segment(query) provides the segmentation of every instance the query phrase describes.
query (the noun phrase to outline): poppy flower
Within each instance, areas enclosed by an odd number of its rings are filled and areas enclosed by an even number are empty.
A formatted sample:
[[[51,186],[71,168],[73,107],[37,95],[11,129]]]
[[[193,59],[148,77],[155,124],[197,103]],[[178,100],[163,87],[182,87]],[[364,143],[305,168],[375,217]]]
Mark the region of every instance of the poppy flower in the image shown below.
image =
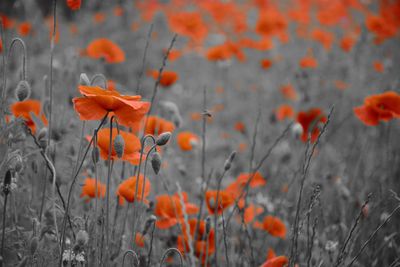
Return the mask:
[[[260,267],[283,267],[287,266],[287,265],[289,261],[287,257],[285,256],[279,256],[272,258],[263,263]]]
[[[169,27],[170,27],[172,31],[180,35],[188,37],[192,41],[196,43],[202,42],[207,35],[208,34],[208,30],[204,22],[200,13],[195,11],[193,12],[180,12],[172,14],[167,14]]]
[[[262,69],[267,70],[272,66],[272,61],[269,59],[263,59],[260,63]]]
[[[272,9],[264,9],[264,10],[260,12],[258,22],[257,20],[256,28],[256,32],[261,35],[266,36],[276,36],[280,34],[286,30],[288,23],[284,15],[282,14],[277,10],[270,8]]]
[[[366,125],[371,126],[375,126],[379,124],[379,121],[388,121],[395,118],[400,118],[400,95],[396,92],[392,91],[388,91],[380,94],[369,96],[365,98],[363,106],[356,107],[353,109],[356,116]]]
[[[147,123],[145,131],[144,130],[145,135],[149,134],[154,135],[158,135],[166,132],[170,132],[172,133],[175,129],[175,125],[171,122],[162,118],[155,116],[148,116],[146,120],[146,118],[142,120],[144,124],[147,119]]]
[[[36,126],[31,114],[32,113],[37,116],[41,119],[44,125],[45,125],[49,124],[44,114],[41,110],[41,102],[37,100],[33,100],[29,99],[21,102],[16,102],[12,104],[10,108],[12,113],[15,117],[20,117],[24,120],[26,125],[30,128],[33,134],[35,134],[36,130]]]
[[[3,14],[0,14],[0,18],[2,22],[3,26],[5,30],[13,28],[15,24],[15,20],[10,18],[7,16]]]
[[[28,36],[30,33],[32,29],[32,27],[31,23],[27,22],[23,22],[19,24],[18,31],[21,36]]]
[[[335,82],[334,80],[335,87],[340,90],[345,90],[350,86],[345,82],[340,80],[336,80]]]
[[[341,39],[340,44],[341,49],[345,52],[350,52],[354,46],[356,42],[356,41],[353,37],[349,36],[346,36]]]
[[[100,24],[104,22],[106,17],[106,15],[105,14],[101,12],[98,12],[93,15],[93,20],[95,24]]]
[[[184,131],[179,133],[176,138],[179,146],[181,150],[185,151],[189,151],[193,149],[199,142],[199,137],[193,133],[188,131]]]
[[[201,260],[203,262],[205,261],[206,255],[210,256],[215,252],[214,229],[210,229],[207,239],[206,232],[206,224],[204,220],[201,220],[198,227],[197,236],[196,234],[197,239],[193,241],[194,254],[198,257],[203,256]],[[177,240],[178,244],[178,249],[183,253],[190,250],[188,242],[189,238],[187,232],[189,232],[192,238],[194,238],[196,226],[198,223],[197,219],[189,219],[188,222],[189,227],[189,231],[187,229],[186,223],[181,223],[183,235],[179,235]],[[207,247],[208,251],[206,252]]]
[[[244,134],[246,132],[246,128],[245,124],[241,121],[239,121],[235,123],[234,128],[237,131]]]
[[[383,73],[384,71],[384,66],[382,62],[380,61],[374,61],[373,64],[374,70],[379,73]]]
[[[178,60],[182,55],[183,54],[182,51],[176,49],[172,49],[171,51],[170,49],[168,56],[168,60],[172,62]],[[163,52],[166,53],[167,51],[167,49],[163,49]]]
[[[284,239],[285,239],[287,230],[285,224],[278,218],[277,217],[268,215],[268,216],[265,217],[263,221],[263,230],[267,231],[270,235]]]
[[[100,38],[100,39],[93,40],[87,47],[85,52],[88,57],[95,59],[99,59],[104,58],[107,63],[120,63],[125,61],[125,54],[123,50],[115,43],[108,39],[104,38]]]
[[[113,16],[120,17],[124,14],[124,10],[122,6],[117,6],[113,9],[113,13],[115,15]]]
[[[319,43],[323,46],[325,50],[330,50],[333,42],[334,38],[333,34],[324,30],[320,29],[314,29],[312,33],[311,34],[312,39]]]
[[[135,235],[135,241],[136,245],[140,247],[144,247],[145,245],[145,241],[144,236],[140,233],[137,232]]]
[[[306,56],[301,59],[299,63],[302,68],[314,68],[318,67],[318,63],[316,59],[314,57],[310,56]]]
[[[184,218],[183,208],[181,200],[178,194],[170,196],[171,195],[160,195],[156,197],[156,201],[154,211],[154,213],[158,218],[156,222],[156,227],[160,229],[167,229],[175,225]],[[183,201],[185,206],[185,210],[188,215],[196,214],[199,210],[196,205],[188,202],[187,194],[183,192]]]
[[[169,87],[174,84],[178,79],[179,78],[177,73],[173,71],[164,70],[161,74],[160,83],[163,87]],[[151,70],[153,71],[149,71],[149,75],[151,75],[156,81],[159,77],[159,71],[155,70]]]
[[[296,91],[292,85],[290,84],[286,84],[288,85],[283,85],[280,89],[281,94],[287,99],[290,100],[294,101],[298,100],[298,95]]]
[[[135,201],[135,200],[142,201],[146,204],[150,203],[145,199],[149,196],[150,192],[151,186],[149,179],[146,179],[144,188],[143,192],[144,175],[140,173],[139,178],[139,179],[135,176],[130,177],[125,180],[121,183],[119,185],[116,193],[118,197],[120,205],[124,205],[125,201],[129,202],[131,203]],[[138,185],[137,194],[135,197],[137,181],[138,180]],[[142,195],[143,193],[143,197],[142,199]]]
[[[231,194],[222,190],[220,190],[218,196],[217,214],[220,215],[227,208],[234,204],[234,199]],[[210,214],[215,214],[216,203],[217,195],[217,191],[207,191],[205,195],[205,198],[208,210]]]
[[[96,188],[96,179],[94,178],[89,178],[89,177],[85,179],[84,184],[82,188],[82,192],[80,196],[81,198],[85,198],[85,202],[89,202],[91,200],[90,199],[98,197],[104,198],[106,191],[106,185],[102,183],[99,181],[97,181],[97,189]],[[96,190],[97,191],[97,195],[96,192]]]
[[[294,112],[293,108],[289,105],[285,104],[281,105],[280,105],[275,112],[275,113],[277,120],[281,121],[287,119],[287,118],[291,118],[294,116]]]
[[[324,123],[327,121],[327,117],[326,117],[321,109],[317,108],[313,108],[306,111],[302,111],[298,113],[297,118],[297,122],[301,125],[303,130],[302,134],[301,139],[303,142],[307,142],[308,138],[308,135],[311,134],[311,142],[315,142],[320,132],[318,123]]]
[[[136,165],[139,163],[141,144],[139,138],[135,135],[131,133],[120,130],[119,133],[124,140],[124,149],[123,154],[121,159],[124,161],[129,161],[131,164]],[[103,160],[107,160],[109,152],[110,132],[110,128],[103,128],[97,132],[97,144],[100,150],[100,156]],[[118,134],[117,129],[113,129],[112,136],[112,144],[111,159],[115,160],[119,159],[115,150],[114,145],[114,140]]]
[[[3,43],[1,37],[0,39],[0,53],[4,52],[3,51]]]
[[[247,224],[253,222],[256,216],[260,215],[264,210],[261,206],[256,205],[252,204],[251,204],[245,209],[244,214],[244,222]]]
[[[277,256],[275,252],[272,248],[269,248],[267,252],[266,262],[267,261],[271,259],[276,257]]]
[[[389,20],[385,17],[373,15],[370,15],[366,17],[366,26],[369,31],[375,34],[375,41],[376,43],[380,43],[386,40],[395,36],[397,32],[397,29],[395,25]]]
[[[76,10],[80,9],[81,5],[81,0],[67,0],[66,3],[67,1],[67,6],[72,10]]]
[[[115,91],[105,90],[97,86],[83,86],[81,85],[78,87],[80,92],[84,97],[73,98],[74,108],[79,115],[81,120],[100,120],[109,112],[115,115],[118,119],[119,123],[128,127],[139,123],[148,111],[150,107],[150,103],[140,101],[142,97],[138,95],[134,96],[128,96],[122,95]]]

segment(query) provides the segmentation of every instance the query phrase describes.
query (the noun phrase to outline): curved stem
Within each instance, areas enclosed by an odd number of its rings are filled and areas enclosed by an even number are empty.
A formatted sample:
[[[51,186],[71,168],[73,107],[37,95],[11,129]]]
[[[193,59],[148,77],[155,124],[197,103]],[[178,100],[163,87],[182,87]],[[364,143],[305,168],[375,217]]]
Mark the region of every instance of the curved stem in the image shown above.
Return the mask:
[[[98,78],[102,79],[104,87],[104,89],[107,89],[108,85],[107,87],[107,81],[106,77],[102,74],[95,74],[92,78],[90,82],[90,85],[94,85],[96,79]]]
[[[132,250],[128,250],[124,253],[123,257],[122,266],[123,267],[125,263],[125,259],[128,254],[130,254],[134,256],[136,260],[137,264],[138,267],[140,264],[140,263],[137,253]]]
[[[160,263],[160,267],[162,267],[163,264],[165,260],[167,255],[171,252],[174,252],[178,254],[180,259],[180,266],[182,267],[183,265],[183,257],[180,251],[176,248],[168,248],[164,253],[161,259]]]

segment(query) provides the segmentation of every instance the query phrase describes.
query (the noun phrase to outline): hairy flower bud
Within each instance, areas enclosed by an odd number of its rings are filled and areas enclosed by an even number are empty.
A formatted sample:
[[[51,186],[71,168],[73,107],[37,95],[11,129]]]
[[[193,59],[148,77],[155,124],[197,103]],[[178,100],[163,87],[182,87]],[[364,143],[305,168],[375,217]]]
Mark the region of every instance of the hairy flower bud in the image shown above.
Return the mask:
[[[115,137],[114,142],[114,148],[116,153],[119,159],[120,158],[123,156],[124,151],[124,147],[125,145],[123,137],[119,134]]]
[[[8,195],[9,194],[11,190],[11,186],[12,176],[11,170],[7,170],[7,171],[4,178],[3,184],[3,188],[2,188],[4,195]]]
[[[228,159],[225,162],[224,166],[224,170],[227,171],[231,168],[231,164],[234,159],[236,155],[236,151],[233,151],[230,155]]]
[[[25,80],[21,80],[17,85],[17,86],[15,90],[15,95],[18,101],[23,101],[30,97],[31,91],[31,87],[29,83]]]
[[[81,85],[88,86],[90,85],[90,81],[86,73],[81,73],[80,75],[79,84]]]
[[[208,216],[205,220],[205,225],[206,235],[208,235],[210,233],[211,229],[211,218],[209,217]]]
[[[169,140],[171,136],[171,133],[169,132],[165,132],[161,134],[160,134],[157,139],[156,143],[158,146],[162,146],[166,144]]]
[[[156,174],[158,174],[160,170],[162,161],[160,154],[158,152],[154,152],[152,155],[151,160],[151,164],[153,169]]]
[[[99,149],[96,145],[94,148],[93,146],[92,153],[92,158],[94,164],[95,162],[95,164],[99,161],[100,157],[100,154]]]

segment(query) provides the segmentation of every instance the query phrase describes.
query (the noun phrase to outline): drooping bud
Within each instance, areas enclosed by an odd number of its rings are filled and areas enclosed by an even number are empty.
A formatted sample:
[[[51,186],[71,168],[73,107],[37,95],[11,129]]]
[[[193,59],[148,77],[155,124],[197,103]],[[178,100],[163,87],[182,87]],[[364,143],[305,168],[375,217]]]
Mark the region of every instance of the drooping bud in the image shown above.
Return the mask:
[[[159,146],[164,146],[169,140],[171,136],[171,133],[169,132],[165,132],[161,134],[160,134],[157,139],[156,144]]]
[[[94,148],[93,146],[92,153],[92,159],[94,164],[98,163],[100,156],[99,148],[96,145]]]
[[[160,154],[158,152],[154,152],[152,155],[151,160],[151,164],[153,169],[156,174],[158,174],[160,170],[162,161]]]
[[[47,146],[47,142],[48,142],[47,138],[48,134],[48,131],[46,127],[43,128],[39,131],[37,139],[39,144],[42,149],[45,149]]]
[[[145,236],[147,233],[151,225],[157,220],[156,216],[152,215],[147,219],[147,220],[145,224],[144,228],[142,232],[142,236]]]
[[[299,138],[303,133],[303,128],[301,124],[299,123],[295,123],[291,128],[292,136],[293,134],[294,138]]]
[[[3,184],[3,188],[2,188],[4,195],[8,195],[9,194],[11,190],[11,186],[12,176],[11,170],[7,170],[7,171],[4,178]]]
[[[115,137],[114,142],[114,148],[118,158],[121,158],[123,155],[124,151],[124,147],[125,145],[123,137],[119,134]]]
[[[231,168],[231,164],[234,159],[236,155],[236,151],[233,151],[230,155],[228,159],[225,162],[224,166],[224,170],[227,171]]]
[[[38,247],[38,243],[39,243],[38,237],[34,236],[36,237],[33,237],[30,241],[30,254],[33,255],[34,255]]]
[[[88,86],[90,85],[90,81],[86,73],[81,73],[80,75],[79,84],[81,85]]]
[[[88,243],[89,237],[88,233],[84,230],[81,230],[77,233],[76,238],[76,244],[80,246],[81,247],[85,246]]]
[[[30,97],[31,91],[31,87],[29,83],[25,80],[21,80],[17,85],[16,89],[15,90],[15,97],[16,97],[18,101],[23,101]]]
[[[208,235],[210,233],[211,229],[211,218],[209,217],[208,216],[205,220],[205,225],[206,235]]]

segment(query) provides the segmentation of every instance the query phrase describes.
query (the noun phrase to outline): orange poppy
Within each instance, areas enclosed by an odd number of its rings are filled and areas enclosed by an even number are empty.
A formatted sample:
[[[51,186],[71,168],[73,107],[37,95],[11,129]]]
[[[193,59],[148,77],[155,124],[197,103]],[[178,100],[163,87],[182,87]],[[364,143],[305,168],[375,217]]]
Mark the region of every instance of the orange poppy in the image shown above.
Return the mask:
[[[157,135],[161,134],[165,132],[170,132],[172,133],[175,129],[175,125],[171,122],[162,118],[155,116],[148,116],[147,119],[147,126],[144,132],[146,134]],[[142,122],[145,123],[146,119],[143,119]]]
[[[93,21],[97,24],[103,23],[105,20],[106,16],[105,14],[101,12],[98,12],[94,14],[93,17]]]
[[[129,161],[131,164],[136,165],[139,163],[141,144],[139,138],[135,135],[131,133],[120,130],[119,133],[122,137],[124,141],[124,149],[123,154],[121,159],[124,161]],[[110,128],[104,128],[99,130],[97,134],[97,144],[100,150],[100,155],[103,160],[107,160],[109,152],[110,132]],[[119,159],[115,150],[114,145],[114,140],[118,134],[117,129],[113,129],[112,136],[112,144],[111,159],[115,160]]]
[[[345,52],[350,52],[354,46],[356,42],[356,41],[353,37],[349,36],[344,36],[340,42],[340,45],[341,49]]]
[[[1,37],[0,39],[0,53],[4,52],[3,51],[3,43]]]
[[[269,259],[260,266],[261,267],[283,267],[287,266],[287,265],[289,261],[287,257],[285,256],[279,256]]]
[[[235,123],[234,128],[237,131],[244,134],[246,132],[246,128],[245,124],[241,121],[239,121]]]
[[[276,257],[277,256],[275,252],[272,248],[269,248],[267,252],[267,257],[266,259],[267,261],[271,259]]]
[[[150,195],[151,185],[149,179],[146,179],[144,188],[144,192],[143,193],[143,188],[144,178],[143,174],[140,174],[139,177],[138,182],[137,195],[135,196],[137,184],[137,177],[135,176],[130,177],[125,180],[121,183],[119,185],[116,193],[119,199],[119,203],[120,205],[124,205],[125,201],[127,201],[131,203],[135,201],[135,200],[142,201],[146,204],[150,203],[148,202],[146,198]],[[142,192],[143,194],[143,200],[142,197]]]
[[[81,5],[81,0],[67,0],[67,6],[72,10],[76,10],[80,9]]]
[[[269,59],[264,59],[260,61],[261,68],[262,68],[266,70],[268,70],[272,65],[272,61]]]
[[[234,204],[234,199],[231,194],[222,190],[219,191],[218,197],[217,214],[220,215],[227,208]],[[216,203],[217,195],[217,191],[207,191],[205,195],[205,198],[209,213],[211,214],[215,214]]]
[[[301,138],[302,141],[305,142],[308,140],[308,135],[311,134],[311,142],[315,142],[320,132],[318,125],[320,123],[324,123],[327,121],[327,117],[326,117],[321,109],[317,108],[313,108],[306,111],[302,111],[298,113],[297,118],[297,122],[301,124],[303,130]]]
[[[269,215],[265,217],[263,221],[263,229],[269,233],[271,235],[275,237],[279,237],[280,238],[285,239],[287,230],[285,224],[278,218],[274,216]]]
[[[122,6],[116,6],[113,10],[113,14],[117,17],[121,17],[124,13],[124,10]]]
[[[380,61],[374,61],[373,64],[374,70],[379,73],[383,73],[384,71],[384,66],[382,62]]]
[[[78,97],[73,99],[74,107],[75,111],[79,114],[81,120],[100,120],[109,112],[115,115],[118,119],[118,123],[127,126],[137,125],[148,111],[150,107],[150,103],[141,101],[141,96],[138,95],[134,96],[128,96],[122,95],[115,91],[105,90],[97,86],[86,86],[80,85],[78,88],[83,97]]]
[[[253,222],[256,216],[261,215],[259,214],[263,213],[264,209],[260,206],[252,204],[251,204],[245,209],[244,214],[244,222],[248,224],[249,223]]]
[[[181,57],[183,53],[179,50],[175,49],[171,49],[173,50],[170,50],[168,56],[168,60],[172,62],[175,61]],[[168,51],[165,49],[163,49],[163,52],[165,53]]]
[[[294,112],[293,108],[289,105],[285,104],[281,105],[280,105],[275,112],[276,118],[280,121],[284,120],[288,118],[292,118],[294,116]]]
[[[334,80],[335,87],[340,90],[345,90],[350,86],[345,82],[340,80],[336,80],[335,82]]]
[[[314,29],[312,33],[311,34],[312,39],[318,42],[323,46],[325,50],[330,50],[331,47],[334,39],[334,37],[332,33],[325,31],[321,29]]]
[[[18,28],[18,31],[21,36],[25,36],[29,35],[32,29],[32,26],[30,22],[24,22],[20,23],[20,24]]]
[[[199,137],[193,133],[188,131],[184,131],[179,133],[176,138],[179,146],[181,150],[185,151],[189,151],[193,149],[199,142]]]
[[[365,98],[363,106],[356,107],[353,109],[356,116],[366,125],[371,126],[375,126],[379,124],[379,121],[388,121],[395,118],[400,118],[400,95],[396,92],[392,91],[388,91],[380,94],[369,96]]]
[[[158,218],[156,222],[156,227],[160,229],[167,229],[175,225],[184,218],[183,208],[181,200],[178,194],[172,196],[166,195],[162,195],[156,196],[156,201],[154,211],[154,213]],[[197,213],[199,209],[196,205],[188,202],[187,194],[183,192],[183,201],[185,206],[185,210],[188,215],[192,215]]]
[[[292,85],[290,84],[286,84],[288,85],[283,85],[280,89],[281,94],[287,99],[290,100],[294,101],[298,100],[298,95],[296,91]]]
[[[395,25],[389,20],[385,17],[373,15],[369,15],[366,19],[366,26],[369,31],[375,34],[375,42],[378,44],[386,40],[387,39],[394,37],[397,33],[397,29]]]
[[[31,113],[32,113],[40,118],[44,124],[45,125],[49,124],[44,114],[41,110],[41,102],[37,100],[33,100],[29,99],[21,102],[16,102],[12,104],[10,108],[12,113],[15,117],[20,117],[24,120],[26,125],[30,128],[33,134],[37,133],[36,132],[36,126],[34,121],[33,121]]]
[[[300,66],[303,68],[314,68],[318,67],[318,63],[316,59],[312,56],[305,56],[307,57],[303,57],[300,61]]]
[[[136,245],[140,247],[144,247],[145,245],[145,241],[144,236],[140,233],[137,232],[135,235],[135,241]]]
[[[6,15],[2,14],[0,14],[0,18],[2,21],[3,26],[5,30],[10,29],[15,26],[15,20],[10,18]]]
[[[110,40],[105,38],[100,38],[92,41],[87,47],[85,53],[88,57],[95,59],[99,59],[104,58],[107,63],[120,63],[125,61],[125,54],[124,52],[117,44]]]
[[[285,31],[286,31],[288,24],[287,20],[286,20],[285,16],[278,11],[272,8],[268,8],[270,9],[265,9],[261,10],[256,26],[256,32],[261,35],[266,36],[271,36],[278,35],[278,36]]]
[[[169,27],[170,27],[172,31],[180,35],[185,36],[189,38],[193,41],[197,43],[202,42],[207,35],[208,34],[208,30],[204,22],[200,13],[196,12],[179,12],[174,14],[167,14]]]
[[[164,70],[161,74],[160,83],[163,87],[169,87],[174,84],[178,79],[179,77],[177,73],[173,71]],[[156,81],[159,77],[159,71],[157,70],[151,70],[153,71],[149,71],[149,75],[151,75]]]
[[[85,202],[89,202],[91,200],[90,199],[98,197],[104,198],[106,191],[106,185],[102,183],[99,181],[97,181],[97,189],[96,188],[96,179],[94,178],[89,178],[89,177],[85,179],[84,184],[82,188],[82,192],[80,196],[81,198],[85,197]],[[97,194],[96,195],[96,190],[97,190]]]

